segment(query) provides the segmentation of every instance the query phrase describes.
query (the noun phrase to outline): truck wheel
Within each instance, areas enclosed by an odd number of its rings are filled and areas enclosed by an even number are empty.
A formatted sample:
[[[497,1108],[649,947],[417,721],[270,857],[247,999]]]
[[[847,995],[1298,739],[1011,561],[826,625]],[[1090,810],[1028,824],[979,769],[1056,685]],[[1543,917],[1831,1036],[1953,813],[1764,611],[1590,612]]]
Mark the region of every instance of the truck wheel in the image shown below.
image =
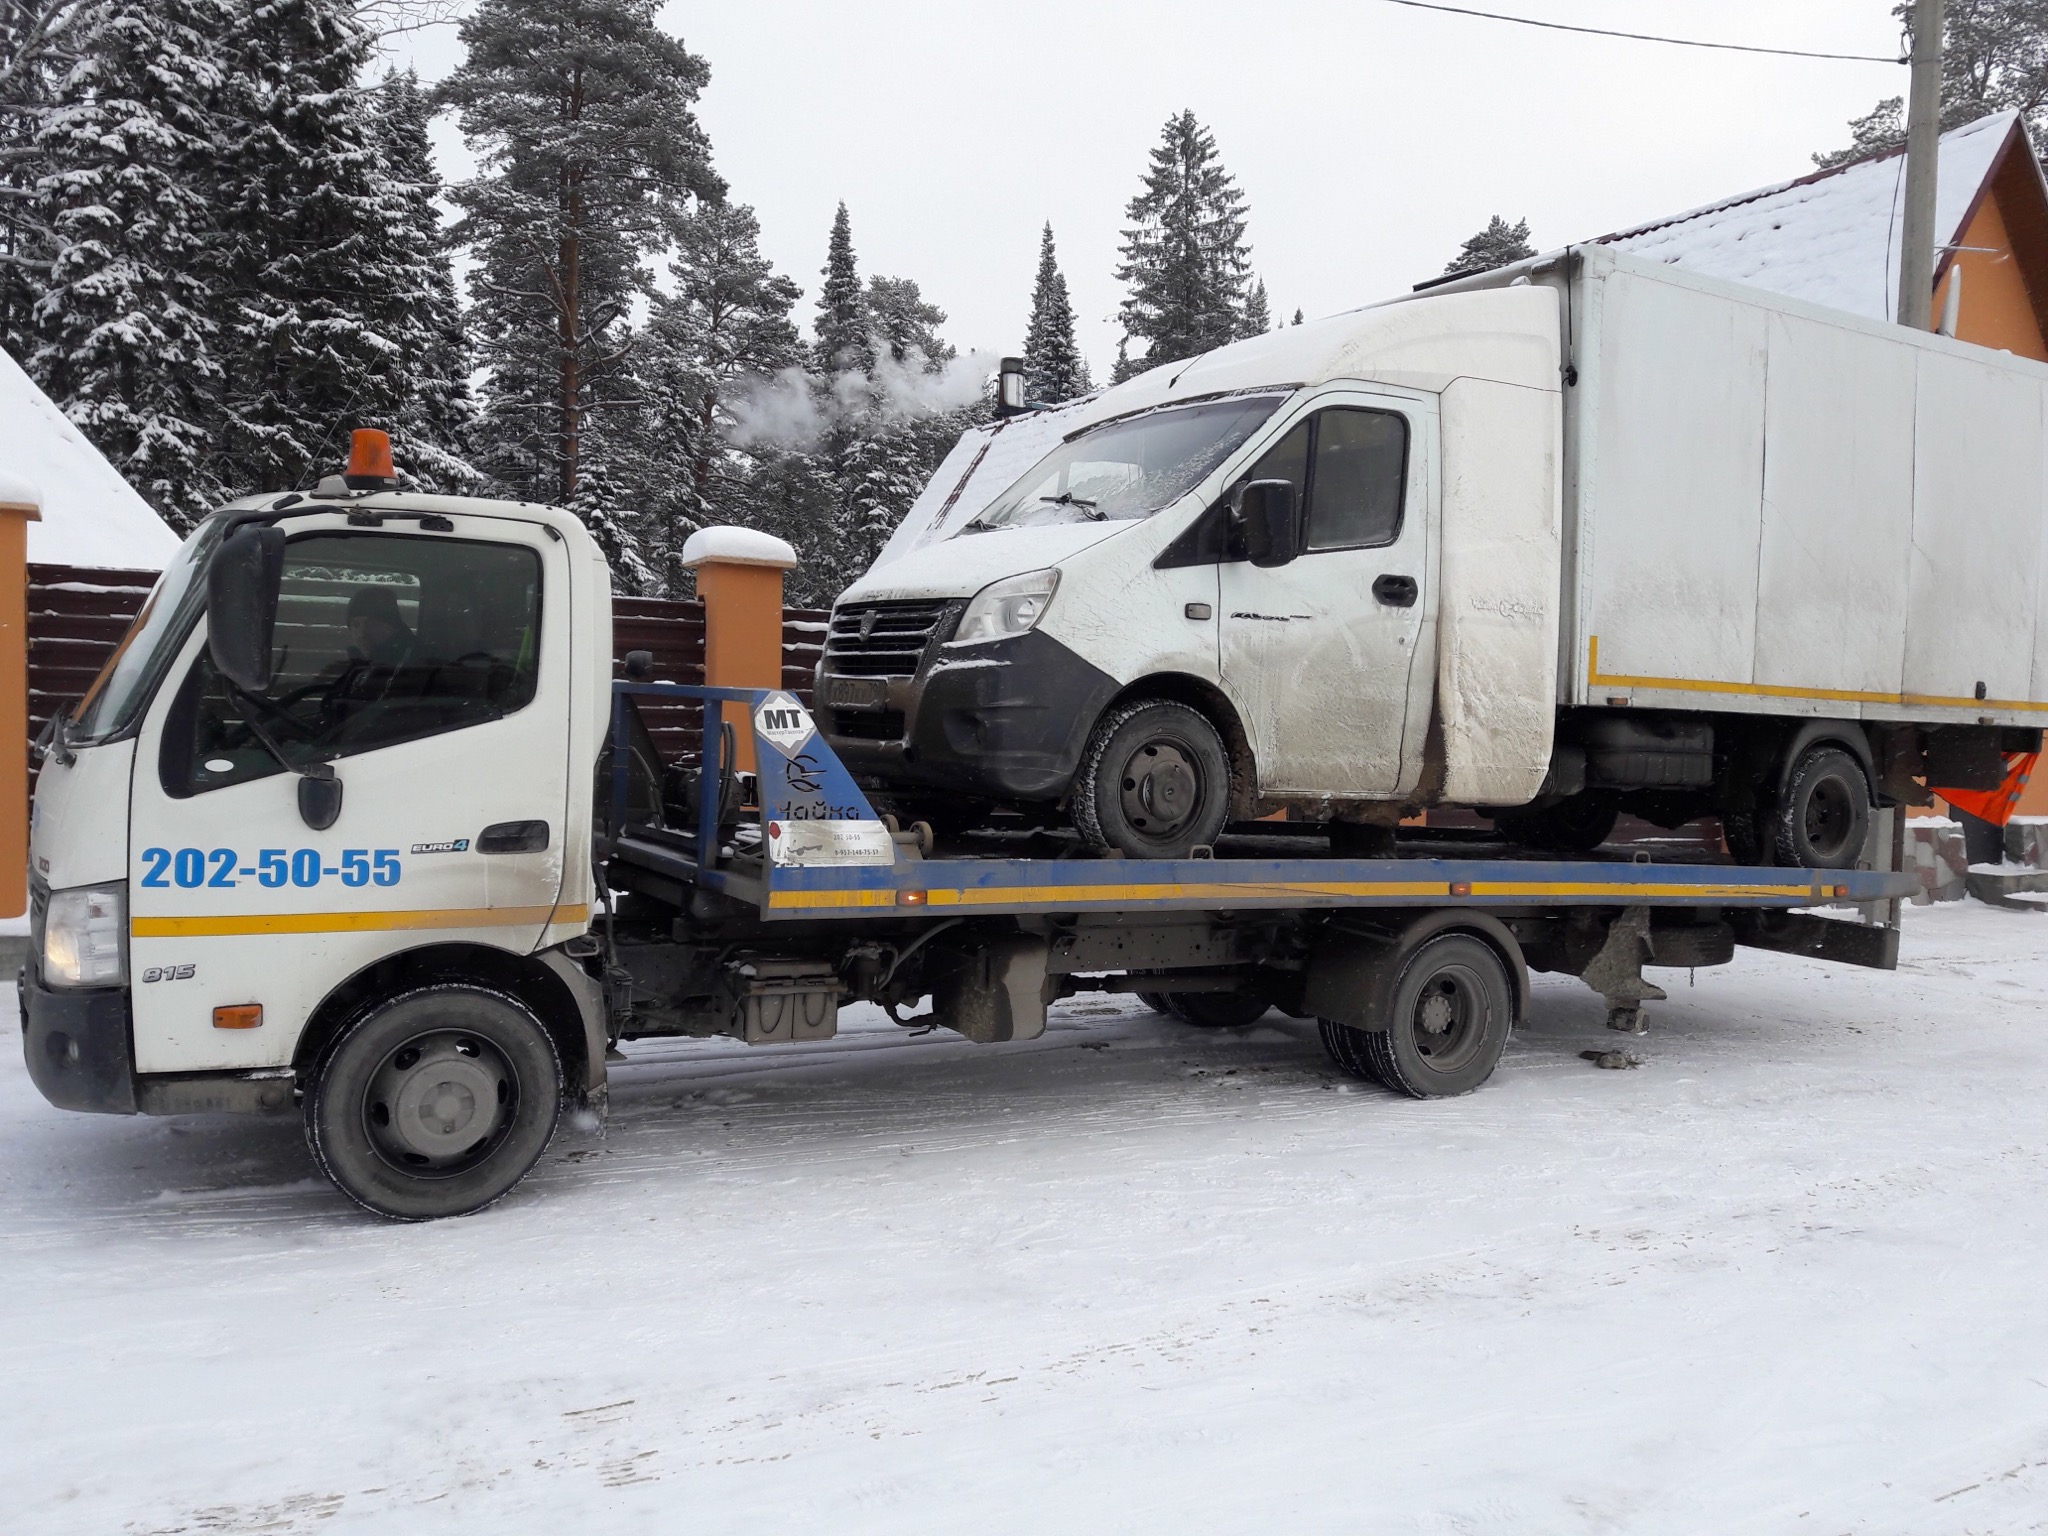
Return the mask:
[[[1132,995],[1153,1012],[1164,1015],[1171,1015],[1172,1011],[1170,999],[1167,994],[1159,992],[1139,992]]]
[[[553,1040],[529,1011],[505,995],[466,985],[440,983],[385,1002],[350,1026],[321,1059],[305,1101],[306,1134],[317,1164],[341,1191],[369,1211],[403,1221],[473,1214],[505,1194],[530,1170],[552,1138],[560,1113],[563,1074]]]
[[[1205,1028],[1243,1027],[1255,1022],[1266,1014],[1272,1006],[1270,998],[1258,991],[1190,992],[1165,994],[1166,1011],[1173,1017],[1188,1025]]]
[[[1597,849],[1611,834],[1619,815],[1618,798],[1609,791],[1594,790],[1581,793],[1541,810],[1502,814],[1495,818],[1497,830],[1512,843],[1535,850],[1558,852],[1583,853]]]
[[[1384,1030],[1346,1030],[1354,1039],[1343,1043],[1367,1062],[1367,1075],[1391,1089],[1416,1098],[1448,1097],[1473,1091],[1492,1076],[1513,1025],[1514,993],[1504,964],[1492,946],[1468,934],[1446,933],[1425,941],[1411,954],[1396,983]],[[1326,1046],[1330,1030],[1347,1028],[1323,1021]]]
[[[1773,823],[1773,851],[1777,865],[1796,868],[1837,869],[1853,868],[1863,850],[1870,824],[1871,802],[1869,784],[1860,763],[1850,752],[1835,746],[1817,745],[1802,755],[1794,767]]]
[[[1138,701],[1113,709],[1098,725],[1084,753],[1072,797],[1074,824],[1089,844],[1137,858],[1184,858],[1197,845],[1212,844],[1223,829],[1229,805],[1230,762],[1215,727],[1193,707],[1170,701]]]
[[[1337,1066],[1351,1076],[1383,1086],[1388,1086],[1379,1076],[1365,1045],[1366,1036],[1364,1032],[1328,1019],[1318,1019],[1320,1037],[1326,1053]]]

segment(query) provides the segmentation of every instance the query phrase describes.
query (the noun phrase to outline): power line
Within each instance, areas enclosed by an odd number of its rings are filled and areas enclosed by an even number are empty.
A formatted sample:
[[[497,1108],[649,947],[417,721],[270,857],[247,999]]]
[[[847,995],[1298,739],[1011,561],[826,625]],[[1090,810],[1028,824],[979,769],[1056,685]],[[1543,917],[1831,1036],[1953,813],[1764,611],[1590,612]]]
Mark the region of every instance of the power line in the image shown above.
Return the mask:
[[[1643,34],[1562,23],[1437,3],[1432,0],[1381,0],[1385,3],[1438,12],[1508,22],[1543,29],[1716,50],[1812,59],[1882,63],[1902,66],[1910,61],[1903,57],[1888,57],[1802,50],[1718,42]]]

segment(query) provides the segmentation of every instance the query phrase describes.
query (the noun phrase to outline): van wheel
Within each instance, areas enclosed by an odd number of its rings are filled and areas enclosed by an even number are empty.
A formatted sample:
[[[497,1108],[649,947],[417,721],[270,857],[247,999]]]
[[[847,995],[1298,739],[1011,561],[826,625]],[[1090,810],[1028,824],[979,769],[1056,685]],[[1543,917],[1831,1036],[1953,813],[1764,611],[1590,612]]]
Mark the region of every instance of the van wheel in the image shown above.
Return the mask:
[[[1136,858],[1185,858],[1194,847],[1213,843],[1224,827],[1228,808],[1230,777],[1229,759],[1215,727],[1193,707],[1171,701],[1139,701],[1116,707],[1098,724],[1083,755],[1071,802],[1075,827],[1090,845]]]
[[[371,1212],[403,1221],[473,1214],[504,1195],[531,1169],[553,1136],[562,1103],[562,1071],[554,1040],[528,1010],[509,997],[469,985],[438,984],[407,993],[379,1006],[349,1027],[320,1060],[305,1100],[306,1135],[317,1164],[342,1192]]]
[[[1509,842],[1534,850],[1579,853],[1589,852],[1601,846],[1611,834],[1619,816],[1619,799],[1611,791],[1589,790],[1539,810],[1505,813],[1494,816],[1496,827]]]
[[[1837,746],[1817,745],[1803,754],[1793,768],[1773,823],[1773,851],[1776,863],[1786,867],[1824,869],[1852,869],[1862,853],[1870,826],[1871,800],[1869,784],[1859,761],[1849,752]]]
[[[1491,1077],[1505,1048],[1514,1019],[1514,993],[1505,965],[1491,945],[1468,934],[1448,933],[1425,941],[1410,955],[1395,986],[1383,1029],[1356,1029],[1327,1020],[1320,1021],[1325,1046],[1340,1066],[1414,1098],[1448,1097],[1473,1091]]]

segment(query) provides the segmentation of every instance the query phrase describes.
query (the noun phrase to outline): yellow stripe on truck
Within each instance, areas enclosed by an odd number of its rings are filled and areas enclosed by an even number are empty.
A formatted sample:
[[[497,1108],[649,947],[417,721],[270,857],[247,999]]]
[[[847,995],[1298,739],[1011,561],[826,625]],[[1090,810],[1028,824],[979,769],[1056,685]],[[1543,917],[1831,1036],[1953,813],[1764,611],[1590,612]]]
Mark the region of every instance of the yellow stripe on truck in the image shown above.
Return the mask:
[[[548,923],[585,923],[589,912],[584,902],[549,906],[268,914],[244,916],[136,917],[131,920],[131,935],[136,938],[173,938],[393,931],[422,931],[521,926]]]
[[[992,887],[965,889],[930,888],[923,905],[929,908],[1014,905],[1052,906],[1199,899],[1225,903],[1305,897],[1452,897],[1446,882],[1314,882],[1211,883]],[[1471,882],[1470,896],[1497,898],[1607,898],[1622,901],[1654,899],[1820,897],[1821,893],[1805,883],[1495,882]],[[888,890],[854,891],[778,891],[769,896],[770,909],[803,910],[896,906],[895,892]]]

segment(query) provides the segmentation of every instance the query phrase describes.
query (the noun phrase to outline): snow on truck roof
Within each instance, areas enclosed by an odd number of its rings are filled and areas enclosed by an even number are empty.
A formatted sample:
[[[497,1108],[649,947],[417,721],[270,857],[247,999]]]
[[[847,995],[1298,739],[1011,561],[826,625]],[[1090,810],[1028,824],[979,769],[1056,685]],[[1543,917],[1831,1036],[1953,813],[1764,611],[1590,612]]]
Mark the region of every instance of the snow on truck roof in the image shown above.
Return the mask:
[[[1902,228],[1905,155],[1892,151],[1721,200],[1693,210],[1601,237],[1596,243],[1640,257],[1882,321],[1893,319]],[[2023,153],[2026,141],[2016,111],[1990,115],[1941,135],[1937,178],[1936,237],[1944,247],[1958,243],[2006,146],[2018,135]]]
[[[27,524],[27,560],[34,563],[111,568],[160,569],[177,549],[181,540],[7,353],[0,348],[0,462],[6,470],[0,501],[40,504],[40,518]]]
[[[1436,296],[1359,309],[1239,341],[1196,357],[1162,365],[1095,394],[966,432],[938,468],[874,563],[877,568],[958,528],[988,506],[1061,440],[1094,425],[1136,412],[1224,394],[1303,387],[1350,379],[1440,392],[1457,377],[1483,378],[1548,391],[1557,391],[1558,322],[1555,296],[1548,289],[1526,287]]]

